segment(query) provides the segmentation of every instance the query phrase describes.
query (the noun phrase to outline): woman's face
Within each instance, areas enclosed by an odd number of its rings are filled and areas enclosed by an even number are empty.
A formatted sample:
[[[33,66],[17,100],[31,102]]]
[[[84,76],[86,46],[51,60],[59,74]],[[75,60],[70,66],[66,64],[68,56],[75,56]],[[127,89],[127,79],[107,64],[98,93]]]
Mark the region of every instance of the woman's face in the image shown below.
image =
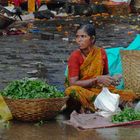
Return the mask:
[[[93,40],[83,29],[79,29],[76,34],[76,43],[79,45],[80,49],[86,49],[90,48],[93,44],[93,42],[92,44]]]

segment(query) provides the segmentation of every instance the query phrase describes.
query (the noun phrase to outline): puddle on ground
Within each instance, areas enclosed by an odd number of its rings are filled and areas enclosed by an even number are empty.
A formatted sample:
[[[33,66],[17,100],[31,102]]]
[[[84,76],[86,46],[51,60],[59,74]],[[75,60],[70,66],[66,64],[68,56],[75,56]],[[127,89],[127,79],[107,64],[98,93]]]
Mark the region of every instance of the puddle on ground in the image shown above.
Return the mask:
[[[56,117],[56,120],[50,121],[45,122],[43,125],[39,126],[35,125],[38,123],[31,123],[16,121],[11,122],[9,128],[1,128],[0,126],[0,138],[3,140],[90,140],[94,139],[99,140],[133,140],[139,140],[140,135],[139,130],[140,132],[140,126],[136,125],[132,126],[122,127],[106,128],[100,129],[95,129],[83,131],[79,131],[73,127],[65,124],[64,125],[63,120],[69,119],[67,117],[62,114],[61,114]]]

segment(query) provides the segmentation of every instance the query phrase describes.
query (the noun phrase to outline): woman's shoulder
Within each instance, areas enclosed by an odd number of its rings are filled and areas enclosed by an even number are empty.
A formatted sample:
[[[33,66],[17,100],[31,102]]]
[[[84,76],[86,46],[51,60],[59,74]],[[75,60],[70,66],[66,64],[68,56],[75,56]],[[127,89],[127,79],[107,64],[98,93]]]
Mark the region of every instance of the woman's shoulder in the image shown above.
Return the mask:
[[[106,53],[105,49],[104,48],[100,48],[102,53]]]
[[[96,48],[96,49],[100,50],[102,54],[106,53],[105,49],[99,46],[95,46]]]
[[[77,49],[73,51],[70,55],[72,57],[77,57],[81,55],[81,53],[79,49]]]
[[[99,46],[94,46],[98,49],[101,50],[102,53],[105,53],[105,49],[103,47]]]
[[[106,54],[107,56],[105,49],[104,48],[100,48],[101,52],[103,58],[106,58]]]

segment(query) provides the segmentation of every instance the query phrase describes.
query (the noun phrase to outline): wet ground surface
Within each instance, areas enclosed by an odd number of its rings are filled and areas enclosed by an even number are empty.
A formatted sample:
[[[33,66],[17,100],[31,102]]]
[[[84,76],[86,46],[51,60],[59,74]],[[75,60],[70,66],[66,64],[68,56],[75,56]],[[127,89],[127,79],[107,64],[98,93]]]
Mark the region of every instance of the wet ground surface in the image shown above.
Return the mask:
[[[80,131],[68,125],[63,124],[62,121],[63,120],[64,120],[63,116],[58,116],[56,121],[50,121],[41,126],[36,126],[35,123],[30,123],[16,122],[12,122],[12,124],[10,124],[10,127],[5,129],[3,128],[0,129],[0,139],[3,140],[94,140],[92,139],[101,140],[139,140],[140,135],[139,130],[140,132],[140,127],[139,125],[131,126],[117,127],[109,128],[95,129],[83,131]]]
[[[97,45],[106,48],[122,46],[127,47],[133,40],[136,36],[137,33],[140,33],[140,25],[139,27],[140,16],[135,15],[135,17],[133,16],[128,17],[126,22],[125,17],[100,17],[101,16],[95,17],[86,17],[88,18],[82,17],[83,18],[78,17],[74,19],[71,18],[67,19],[60,19],[48,21],[43,20],[41,21],[35,21],[31,26],[33,27],[29,27],[28,23],[16,23],[11,26],[21,29],[24,27],[27,33],[23,35],[17,35],[1,36],[0,39],[0,72],[1,82],[0,89],[3,89],[9,82],[13,80],[18,79],[25,77],[32,77],[36,78],[36,77],[44,79],[50,83],[56,85],[58,85],[60,89],[64,89],[63,82],[64,84],[64,73],[66,65],[67,59],[71,51],[77,47],[74,40],[74,33],[78,25],[82,23],[86,23],[90,21],[93,21],[97,27],[97,42],[96,40]],[[45,35],[49,32],[54,36],[54,39],[45,39],[44,36],[42,38],[42,34]]]
[[[24,77],[39,78],[43,79],[49,83],[58,86],[59,89],[64,90],[64,73],[66,65],[67,59],[71,51],[77,47],[74,40],[74,33],[78,24],[85,22],[94,21],[96,25],[97,29],[97,44],[102,47],[106,48],[122,46],[126,47],[133,41],[136,36],[136,34],[140,33],[140,24],[139,26],[140,19],[140,15],[132,15],[134,16],[122,17],[106,17],[97,16],[77,18],[72,19],[72,18],[59,19],[51,21],[42,20],[33,22],[33,26],[29,28],[29,24],[25,22],[21,23],[18,22],[10,27],[22,28],[26,28],[27,33],[23,35],[19,35],[1,36],[0,39],[0,88],[1,90],[12,80],[24,78]],[[56,139],[60,140],[67,139],[74,140],[80,139],[92,140],[90,139],[105,140],[113,140],[117,139],[122,140],[128,139],[126,140],[138,140],[140,136],[140,126],[119,127],[113,128],[100,129],[88,131],[78,131],[73,127],[64,125],[61,121],[65,120],[64,115],[59,115],[55,121],[48,122],[44,125],[40,127],[35,126],[34,124],[29,123],[15,122],[11,122],[10,128],[0,128],[0,139],[5,140],[45,140],[45,139],[49,140]],[[42,33],[44,35],[49,32],[54,34],[54,39],[48,40],[42,37]]]

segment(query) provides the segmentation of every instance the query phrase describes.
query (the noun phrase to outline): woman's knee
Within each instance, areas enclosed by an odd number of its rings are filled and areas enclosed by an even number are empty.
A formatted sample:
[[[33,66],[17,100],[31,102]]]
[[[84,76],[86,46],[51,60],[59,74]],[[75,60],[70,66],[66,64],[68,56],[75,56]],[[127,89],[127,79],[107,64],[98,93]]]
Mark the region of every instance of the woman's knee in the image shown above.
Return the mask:
[[[78,86],[71,86],[65,89],[65,94],[68,95],[69,95],[76,92],[77,87],[80,87]]]

